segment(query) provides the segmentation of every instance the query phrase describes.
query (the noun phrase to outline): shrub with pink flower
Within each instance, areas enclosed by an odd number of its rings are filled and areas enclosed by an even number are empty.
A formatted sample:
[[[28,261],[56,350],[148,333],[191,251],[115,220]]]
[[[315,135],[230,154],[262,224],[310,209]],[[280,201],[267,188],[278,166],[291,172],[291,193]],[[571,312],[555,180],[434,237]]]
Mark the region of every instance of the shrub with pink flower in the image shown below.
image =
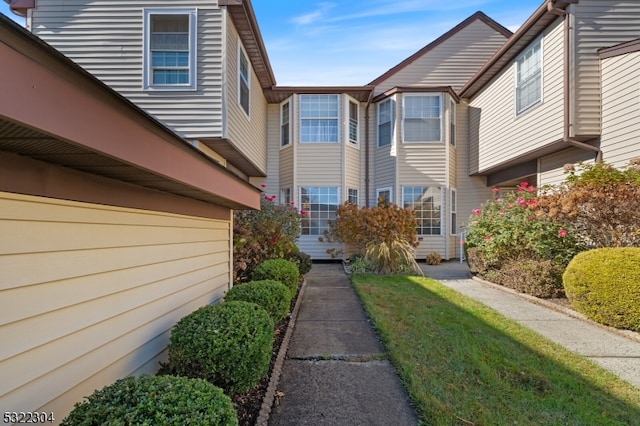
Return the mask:
[[[501,281],[500,272],[502,267],[512,272],[517,269],[517,263],[525,259],[535,262],[546,262],[551,266],[543,268],[554,276],[541,277],[546,283],[553,281],[561,289],[561,273],[574,255],[583,250],[583,246],[571,231],[570,227],[556,223],[537,210],[538,202],[536,188],[523,181],[514,191],[506,192],[502,191],[502,196],[488,201],[479,208],[473,210],[469,222],[465,246],[472,272],[495,282]],[[550,286],[544,293],[549,297],[553,291]],[[529,281],[539,279],[533,273]],[[531,265],[527,265],[528,270],[532,270]]]

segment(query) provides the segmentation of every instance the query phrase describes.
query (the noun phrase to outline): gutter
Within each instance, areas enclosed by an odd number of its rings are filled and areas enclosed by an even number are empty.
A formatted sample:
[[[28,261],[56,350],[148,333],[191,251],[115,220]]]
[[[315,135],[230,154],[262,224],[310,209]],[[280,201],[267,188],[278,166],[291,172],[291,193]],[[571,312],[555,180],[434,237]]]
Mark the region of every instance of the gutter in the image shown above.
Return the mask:
[[[370,116],[369,111],[373,98],[374,90],[372,89],[369,94],[366,106],[365,107],[365,206],[369,208],[370,196]]]
[[[570,115],[570,69],[570,53],[569,51],[571,46],[569,36],[572,28],[570,22],[570,17],[569,13],[555,5],[556,0],[548,0],[547,9],[549,12],[563,17],[564,33],[563,74],[564,72],[563,91],[564,104],[563,107],[564,112],[563,135],[563,142],[575,147],[585,150],[596,152],[595,159],[596,162],[602,162],[603,158],[603,151],[598,147],[573,139],[570,135],[570,130],[572,125]]]

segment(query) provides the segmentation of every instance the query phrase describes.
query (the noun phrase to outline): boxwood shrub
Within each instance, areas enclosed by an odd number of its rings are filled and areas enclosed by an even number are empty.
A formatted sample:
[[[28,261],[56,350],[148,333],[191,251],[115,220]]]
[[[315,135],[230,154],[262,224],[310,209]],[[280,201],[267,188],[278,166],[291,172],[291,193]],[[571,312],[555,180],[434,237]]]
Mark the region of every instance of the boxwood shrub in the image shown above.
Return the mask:
[[[306,253],[300,251],[296,248],[297,249],[291,252],[292,253],[287,254],[285,258],[290,261],[297,265],[300,275],[304,275],[308,273],[312,268],[312,263],[311,256]]]
[[[253,272],[252,276],[252,280],[274,280],[279,281],[286,285],[293,297],[297,292],[298,286],[300,279],[300,274],[297,266],[293,263],[285,259],[269,259],[260,264]]]
[[[575,309],[597,322],[618,328],[640,331],[640,248],[604,248],[592,250],[578,254],[569,264],[563,275],[563,283],[567,297]]]
[[[96,391],[83,402],[76,404],[70,414],[62,421],[61,425],[69,426],[82,425],[186,425],[220,425],[229,426],[238,424],[237,416],[230,399],[221,389],[204,380],[170,376],[154,376],[145,375],[136,377],[128,377],[117,381],[113,384]]]
[[[273,280],[260,280],[258,281],[251,281],[244,284],[237,285],[232,288],[225,297],[225,301],[229,301],[238,300],[248,302],[256,303],[268,312],[275,323],[285,318],[289,311],[291,304],[292,296],[290,291],[283,283]]]
[[[266,311],[257,304],[241,301],[229,301],[213,305],[205,306],[182,318],[172,330],[168,350],[169,354],[168,371],[181,376],[202,378],[221,388],[230,395],[244,392],[256,386],[262,377],[266,375],[270,364],[274,334],[274,322]]]

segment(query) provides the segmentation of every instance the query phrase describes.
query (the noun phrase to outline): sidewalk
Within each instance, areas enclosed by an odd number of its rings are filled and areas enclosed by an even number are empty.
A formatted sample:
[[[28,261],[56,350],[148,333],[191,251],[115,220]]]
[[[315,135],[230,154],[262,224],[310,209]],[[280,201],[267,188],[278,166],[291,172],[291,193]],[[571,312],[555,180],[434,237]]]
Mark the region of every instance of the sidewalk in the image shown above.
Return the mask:
[[[341,264],[314,264],[311,272],[307,274],[299,311],[277,389],[282,394],[270,412],[269,424],[275,426],[298,425],[416,425],[418,420],[409,403],[407,395],[390,363],[382,358],[384,350],[376,336],[343,269]],[[610,329],[588,321],[578,313],[549,302],[517,293],[501,286],[471,278],[467,265],[451,260],[436,266],[422,265],[425,275],[438,280],[447,286],[486,305],[562,346],[591,360],[640,389],[640,334]]]

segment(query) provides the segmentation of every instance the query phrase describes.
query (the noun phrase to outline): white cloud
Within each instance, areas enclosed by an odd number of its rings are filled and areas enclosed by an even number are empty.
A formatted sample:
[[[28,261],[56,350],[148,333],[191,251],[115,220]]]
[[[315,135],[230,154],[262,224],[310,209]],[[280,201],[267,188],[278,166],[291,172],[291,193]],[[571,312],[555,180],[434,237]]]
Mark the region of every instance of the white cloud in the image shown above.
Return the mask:
[[[323,20],[332,8],[333,9],[336,5],[333,3],[319,3],[317,8],[313,11],[291,18],[291,22],[298,25],[309,25]]]

